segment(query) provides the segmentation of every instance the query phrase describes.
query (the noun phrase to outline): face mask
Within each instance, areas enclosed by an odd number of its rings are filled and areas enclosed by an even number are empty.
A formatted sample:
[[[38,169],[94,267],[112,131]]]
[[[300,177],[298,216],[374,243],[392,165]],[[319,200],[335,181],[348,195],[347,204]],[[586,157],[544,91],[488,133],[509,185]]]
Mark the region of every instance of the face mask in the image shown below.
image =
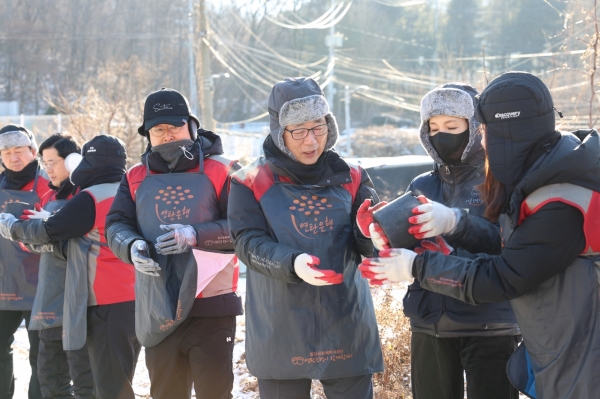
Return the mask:
[[[183,156],[189,159],[193,159],[193,155],[189,151],[194,143],[192,140],[180,140],[167,143],[152,147],[152,152],[158,154],[169,166],[169,168],[173,168]]]
[[[435,135],[430,137],[430,141],[433,147],[436,151],[438,155],[446,165],[453,165],[458,164],[469,140],[469,128],[463,132],[458,134],[453,134],[440,132]]]

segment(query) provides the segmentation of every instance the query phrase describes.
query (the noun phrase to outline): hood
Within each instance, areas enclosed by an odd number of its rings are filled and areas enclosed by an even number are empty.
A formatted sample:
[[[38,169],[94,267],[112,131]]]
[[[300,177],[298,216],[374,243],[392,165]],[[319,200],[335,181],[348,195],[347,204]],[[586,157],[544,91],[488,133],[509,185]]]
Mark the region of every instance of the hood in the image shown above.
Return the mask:
[[[527,162],[530,155],[553,140],[555,135],[555,119],[553,101],[549,91],[545,84],[536,76],[523,72],[510,72],[499,76],[491,82],[481,94],[476,109],[476,117],[478,121],[486,125],[486,138],[488,162],[492,173],[497,180],[506,185],[509,190],[515,187],[527,170]]]
[[[288,150],[284,143],[283,136],[285,126],[299,124],[325,117],[328,128],[328,133],[325,151],[332,149],[337,141],[339,131],[336,119],[330,111],[323,92],[317,82],[310,78],[286,78],[273,86],[268,102],[268,111],[270,115],[270,133],[276,146],[289,157],[296,161],[295,156]]]

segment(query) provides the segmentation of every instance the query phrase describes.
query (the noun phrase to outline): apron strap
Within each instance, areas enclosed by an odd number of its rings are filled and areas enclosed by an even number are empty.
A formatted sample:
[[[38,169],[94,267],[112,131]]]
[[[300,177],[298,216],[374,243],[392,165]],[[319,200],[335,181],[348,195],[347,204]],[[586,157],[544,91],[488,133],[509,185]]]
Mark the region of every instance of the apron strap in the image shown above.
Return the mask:
[[[34,181],[34,184],[32,189],[31,192],[36,192],[38,181],[39,173],[40,169],[39,165],[37,169],[36,168],[36,173]]]

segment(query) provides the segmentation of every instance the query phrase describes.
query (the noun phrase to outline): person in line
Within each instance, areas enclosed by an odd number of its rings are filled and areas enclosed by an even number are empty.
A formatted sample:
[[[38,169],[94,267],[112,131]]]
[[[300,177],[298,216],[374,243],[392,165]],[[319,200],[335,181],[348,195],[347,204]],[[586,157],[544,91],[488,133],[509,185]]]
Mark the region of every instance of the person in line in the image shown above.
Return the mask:
[[[58,211],[45,219],[18,220],[9,214],[0,214],[0,233],[20,242],[31,245],[40,245],[68,240],[66,252],[67,266],[63,320],[63,348],[68,351],[81,349],[87,344],[94,383],[94,397],[100,399],[134,399],[135,395],[131,385],[141,347],[136,338],[134,321],[135,303],[135,271],[131,265],[121,262],[107,246],[104,236],[106,217],[126,169],[127,154],[124,143],[116,137],[108,135],[99,135],[82,145],[82,160],[71,173],[70,177],[75,195]]]
[[[12,399],[14,392],[13,354],[11,346],[14,340],[14,334],[24,319],[27,328],[30,346],[29,357],[32,372],[29,384],[28,399],[38,399],[42,398],[38,377],[37,362],[39,347],[38,331],[29,330],[32,306],[37,287],[40,256],[28,251],[17,243],[0,237],[0,390],[0,399]],[[0,176],[0,211],[4,212],[10,209],[11,203],[22,202],[33,208],[33,204],[39,203],[41,198],[49,191],[47,174],[41,168],[36,157],[38,149],[37,142],[33,133],[24,127],[16,125],[8,125],[0,129],[0,155],[4,169]],[[22,210],[14,214],[19,217]]]
[[[346,398],[373,398],[372,374],[383,371],[383,361],[373,303],[367,282],[362,279],[357,269],[361,256],[373,256],[372,242],[360,232],[355,222],[359,206],[368,198],[376,204],[379,200],[368,175],[361,167],[350,165],[333,150],[338,137],[338,126],[319,85],[311,78],[286,78],[273,86],[268,103],[271,131],[263,144],[264,155],[234,175],[231,186],[228,219],[237,255],[247,266],[246,329],[246,357],[249,371],[257,377],[261,399],[310,398],[312,379],[321,380],[327,399]]]
[[[387,249],[377,258],[367,260],[361,267],[372,278],[391,281],[411,281],[414,277],[424,289],[450,296],[470,304],[495,303],[509,300],[523,336],[523,343],[508,363],[508,375],[515,386],[531,397],[560,399],[597,398],[600,376],[600,323],[599,260],[600,244],[596,228],[600,222],[600,136],[597,131],[578,131],[577,135],[556,131],[553,101],[548,89],[538,77],[524,72],[508,72],[494,79],[481,94],[476,110],[476,119],[483,124],[483,141],[486,152],[486,177],[482,196],[487,206],[485,215],[490,221],[499,222],[501,229],[501,250],[499,254],[479,254],[473,258],[449,256],[439,252],[425,251],[421,255],[407,249]],[[447,211],[442,204],[433,205],[411,220],[419,235],[441,220]],[[459,222],[454,230],[441,232],[449,238],[468,243],[482,233],[476,224]]]
[[[78,350],[64,351],[62,343],[62,317],[67,261],[62,255],[62,248],[55,248],[60,242],[31,247],[41,254],[38,289],[34,300],[30,328],[39,331],[40,342],[38,360],[38,374],[43,398],[59,398],[73,396],[80,399],[92,398],[93,381],[87,346]],[[75,157],[80,157],[81,147],[71,135],[56,132],[39,145],[39,155],[42,160],[41,164],[50,179],[49,186],[50,190],[41,199],[41,203],[36,205],[37,210],[25,210],[21,219],[46,219],[61,208],[72,196],[73,186],[69,178],[70,173],[65,165],[65,160],[71,153]]]
[[[242,314],[241,298],[236,294],[239,268],[235,259],[226,216],[231,174],[240,168],[238,162],[224,157],[220,136],[198,127],[199,122],[190,109],[187,99],[176,90],[164,88],[150,94],[145,101],[143,120],[138,132],[149,141],[141,163],[132,167],[124,177],[107,218],[106,236],[110,247],[119,258],[136,267],[136,333],[145,350],[151,384],[150,393],[154,399],[186,399],[191,397],[192,384],[197,398],[230,399],[233,386],[232,358],[237,316]]]
[[[510,383],[505,373],[507,361],[517,348],[520,333],[509,302],[472,306],[453,298],[424,290],[416,280],[409,287],[403,302],[404,314],[411,319],[411,386],[414,399],[441,398],[463,399],[466,379],[467,397],[471,399],[517,399],[519,393]],[[421,102],[421,122],[419,138],[423,147],[435,162],[433,171],[424,173],[413,180],[407,190],[441,204],[447,209],[444,220],[452,227],[457,226],[457,211],[463,219],[480,225],[490,252],[500,253],[500,236],[499,227],[483,219],[484,207],[477,186],[484,182],[484,151],[474,115],[475,96],[479,94],[473,86],[457,83],[448,83],[425,94]],[[421,249],[441,250],[445,245],[438,246],[431,241],[423,241]],[[451,239],[448,244],[458,252],[463,249]],[[436,237],[437,229],[423,234],[423,238]]]

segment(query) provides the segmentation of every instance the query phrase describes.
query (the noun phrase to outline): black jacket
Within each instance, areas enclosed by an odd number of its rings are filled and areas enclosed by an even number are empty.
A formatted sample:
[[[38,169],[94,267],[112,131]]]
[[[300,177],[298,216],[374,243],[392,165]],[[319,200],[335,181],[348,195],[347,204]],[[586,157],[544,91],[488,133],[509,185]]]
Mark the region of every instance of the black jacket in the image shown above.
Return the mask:
[[[414,179],[407,189],[417,195],[423,195],[432,200],[453,208],[461,209],[460,225],[454,230],[459,232],[463,229],[477,229],[478,234],[475,240],[457,240],[453,234],[443,236],[455,250],[455,254],[471,257],[470,252],[478,252],[499,253],[501,241],[499,227],[483,218],[485,207],[476,187],[484,181],[484,152],[478,136],[460,165],[447,166],[436,163],[433,171],[421,175]],[[422,332],[440,337],[510,335],[520,334],[509,302],[476,306],[468,305],[456,299],[435,293],[422,288],[416,280],[409,288],[404,299],[404,312],[410,319],[412,332]]]

